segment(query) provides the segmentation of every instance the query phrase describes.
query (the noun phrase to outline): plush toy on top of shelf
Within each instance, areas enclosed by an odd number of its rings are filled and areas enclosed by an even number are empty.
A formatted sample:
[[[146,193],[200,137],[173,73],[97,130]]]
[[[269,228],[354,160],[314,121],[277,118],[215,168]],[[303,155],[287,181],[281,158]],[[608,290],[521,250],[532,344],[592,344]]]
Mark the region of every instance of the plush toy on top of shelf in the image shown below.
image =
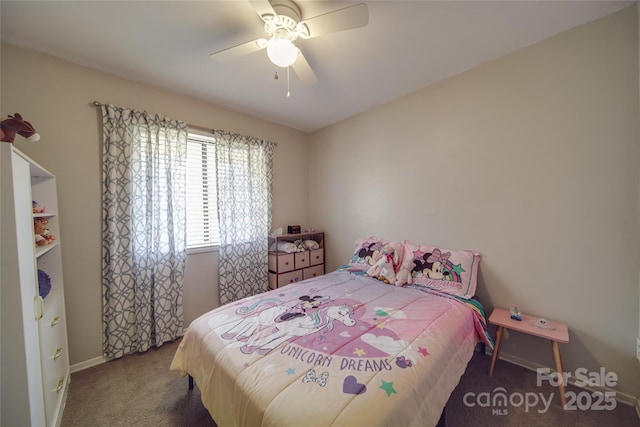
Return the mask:
[[[13,116],[9,115],[7,119],[2,120],[0,123],[0,141],[13,143],[16,134],[23,136],[28,142],[35,142],[41,139],[39,135],[31,124],[23,119],[19,113],[15,113]]]
[[[34,218],[34,224],[35,242],[36,246],[43,246],[47,245],[55,240],[55,236],[51,235],[49,230],[47,227],[49,221],[45,218]]]

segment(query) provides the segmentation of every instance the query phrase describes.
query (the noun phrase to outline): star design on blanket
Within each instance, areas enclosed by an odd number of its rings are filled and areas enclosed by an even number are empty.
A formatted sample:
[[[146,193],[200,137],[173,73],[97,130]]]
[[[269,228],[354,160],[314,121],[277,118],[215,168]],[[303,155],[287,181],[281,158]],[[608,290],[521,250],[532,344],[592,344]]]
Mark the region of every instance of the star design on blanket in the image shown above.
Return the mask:
[[[383,380],[382,379],[382,383],[380,387],[379,388],[384,390],[387,394],[387,395],[389,398],[391,394],[397,394],[396,390],[393,387],[393,382],[387,382]]]
[[[418,352],[422,354],[422,355],[426,357],[427,356],[431,354],[427,351],[427,349],[423,347],[419,347]]]
[[[361,348],[357,348],[352,352],[355,354],[360,357],[366,354],[365,350]]]
[[[385,329],[386,327],[386,323],[383,322],[379,324],[378,323],[377,328],[381,329]]]
[[[293,375],[295,373],[295,369],[291,368],[288,368],[286,371],[287,375]]]
[[[465,271],[462,267],[461,264],[456,264],[458,265],[453,265],[452,271],[458,274],[459,276],[462,272],[466,272]]]

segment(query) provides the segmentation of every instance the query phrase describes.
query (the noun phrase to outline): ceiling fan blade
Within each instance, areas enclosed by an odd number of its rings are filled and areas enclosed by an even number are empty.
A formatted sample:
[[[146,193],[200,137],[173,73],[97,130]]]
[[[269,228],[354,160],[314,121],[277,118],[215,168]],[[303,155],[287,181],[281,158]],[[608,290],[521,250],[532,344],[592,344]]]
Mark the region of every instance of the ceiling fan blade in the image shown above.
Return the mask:
[[[363,3],[340,9],[302,21],[300,24],[305,25],[309,31],[309,37],[304,38],[311,38],[327,34],[367,26],[369,19],[368,7]]]
[[[317,79],[313,71],[301,51],[299,51],[298,56],[292,67],[296,74],[305,85],[313,85],[317,83]]]
[[[249,0],[249,2],[253,7],[261,18],[265,15],[271,15],[275,16],[276,14],[273,8],[268,0]]]
[[[266,40],[262,38],[251,41],[225,49],[211,54],[209,57],[217,62],[226,62],[234,60],[243,56],[245,56],[263,49],[266,47]]]

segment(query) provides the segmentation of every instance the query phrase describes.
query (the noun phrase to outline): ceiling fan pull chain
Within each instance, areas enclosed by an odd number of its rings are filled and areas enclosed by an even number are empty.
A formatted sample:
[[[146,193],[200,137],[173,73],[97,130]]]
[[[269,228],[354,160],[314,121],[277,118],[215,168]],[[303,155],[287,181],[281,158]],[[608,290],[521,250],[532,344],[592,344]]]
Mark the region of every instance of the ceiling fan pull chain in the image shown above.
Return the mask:
[[[291,94],[290,91],[290,67],[287,67],[287,98],[289,98]]]

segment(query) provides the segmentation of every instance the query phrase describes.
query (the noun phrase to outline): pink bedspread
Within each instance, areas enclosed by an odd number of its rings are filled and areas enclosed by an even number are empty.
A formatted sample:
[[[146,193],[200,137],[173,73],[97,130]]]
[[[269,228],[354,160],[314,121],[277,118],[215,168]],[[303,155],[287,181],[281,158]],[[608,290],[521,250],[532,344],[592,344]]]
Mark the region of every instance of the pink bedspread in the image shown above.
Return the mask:
[[[427,426],[436,424],[444,406],[464,371],[478,339],[472,309],[459,301],[414,289],[390,286],[371,278],[341,271],[294,284],[215,309],[194,321],[187,331],[172,362],[171,369],[193,376],[201,392],[203,402],[220,427],[282,426]]]

